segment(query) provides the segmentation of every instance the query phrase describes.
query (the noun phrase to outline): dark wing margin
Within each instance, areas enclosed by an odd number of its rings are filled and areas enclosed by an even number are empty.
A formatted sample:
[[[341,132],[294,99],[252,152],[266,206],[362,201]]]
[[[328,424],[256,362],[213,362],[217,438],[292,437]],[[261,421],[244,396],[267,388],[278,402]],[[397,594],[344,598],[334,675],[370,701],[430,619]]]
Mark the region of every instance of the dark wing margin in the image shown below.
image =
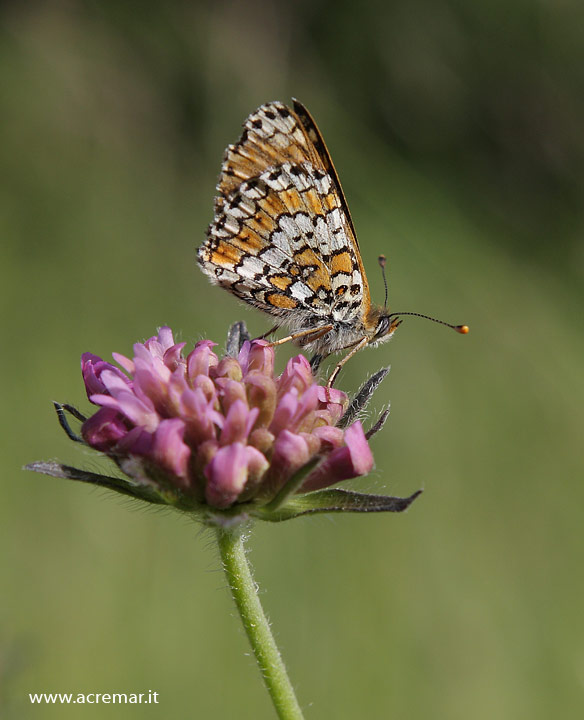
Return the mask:
[[[359,248],[358,240],[353,222],[345,196],[335,168],[326,145],[316,123],[306,107],[299,101],[295,98],[292,98],[293,106],[294,110],[310,140],[313,144],[324,166],[332,179],[343,210],[349,223],[357,248]]]
[[[294,111],[332,181],[341,206],[341,210],[347,221],[354,245],[354,249],[362,279],[364,314],[368,313],[371,303],[369,286],[352,217],[337,173],[327,147],[315,121],[305,106],[295,98],[292,98]]]

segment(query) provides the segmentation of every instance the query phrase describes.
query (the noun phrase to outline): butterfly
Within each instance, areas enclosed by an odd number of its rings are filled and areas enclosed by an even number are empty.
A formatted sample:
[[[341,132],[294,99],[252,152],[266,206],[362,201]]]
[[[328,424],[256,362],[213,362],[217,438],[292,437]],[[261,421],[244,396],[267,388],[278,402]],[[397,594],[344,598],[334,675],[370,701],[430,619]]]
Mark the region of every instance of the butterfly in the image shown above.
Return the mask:
[[[291,334],[271,344],[293,341],[315,354],[311,362],[315,369],[325,356],[345,350],[349,351],[337,365],[327,383],[331,386],[345,362],[362,348],[388,341],[401,322],[398,314],[389,312],[386,306],[373,305],[354,226],[338,177],[320,131],[307,109],[295,99],[291,108],[280,102],[263,104],[246,119],[240,141],[226,148],[217,190],[214,219],[208,229],[206,242],[198,249],[198,264],[213,283],[227,289],[238,298],[272,316],[276,328],[286,326]],[[464,333],[466,326],[450,326]]]

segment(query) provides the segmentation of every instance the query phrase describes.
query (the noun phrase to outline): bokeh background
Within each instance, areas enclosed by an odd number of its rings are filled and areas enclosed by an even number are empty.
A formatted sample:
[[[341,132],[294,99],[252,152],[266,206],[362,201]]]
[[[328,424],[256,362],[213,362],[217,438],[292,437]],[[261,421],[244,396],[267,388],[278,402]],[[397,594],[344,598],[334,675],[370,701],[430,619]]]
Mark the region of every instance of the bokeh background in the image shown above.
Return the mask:
[[[0,714],[6,718],[272,718],[272,711],[228,597],[211,537],[180,516],[147,510],[94,489],[21,471],[25,462],[53,458],[102,471],[98,459],[66,440],[52,412],[53,398],[88,409],[79,373],[79,355],[88,349],[107,358],[168,323],[189,344],[205,336],[221,341],[231,320],[243,318],[258,335],[269,322],[208,283],[195,265],[195,247],[204,240],[223,149],[237,138],[246,115],[264,101],[299,97],[314,113],[332,153],[352,211],[375,299],[384,298],[376,256],[389,255],[391,308],[427,313],[472,327],[466,338],[416,319],[406,321],[391,345],[363,352],[347,366],[339,385],[349,391],[385,363],[393,368],[376,399],[376,410],[391,400],[390,422],[373,443],[378,469],[354,488],[405,495],[422,486],[425,492],[405,515],[317,517],[255,529],[249,546],[257,578],[307,718],[510,719],[582,718],[584,712],[583,449],[583,300],[584,8],[580,2],[462,0],[241,2],[60,2],[3,3],[0,19],[0,185],[2,333],[2,502],[0,506]],[[28,692],[149,692],[161,693],[157,706],[30,707]]]

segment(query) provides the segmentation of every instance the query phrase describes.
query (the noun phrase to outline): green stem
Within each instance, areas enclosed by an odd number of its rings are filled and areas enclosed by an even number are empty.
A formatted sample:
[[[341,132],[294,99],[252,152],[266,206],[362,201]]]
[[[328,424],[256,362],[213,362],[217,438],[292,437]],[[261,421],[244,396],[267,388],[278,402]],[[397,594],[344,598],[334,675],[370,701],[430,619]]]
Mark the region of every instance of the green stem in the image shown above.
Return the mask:
[[[280,720],[302,720],[303,716],[283,662],[257,594],[256,588],[246,556],[242,534],[237,530],[230,530],[218,528],[217,535],[223,565],[232,595],[238,610],[267,688]]]

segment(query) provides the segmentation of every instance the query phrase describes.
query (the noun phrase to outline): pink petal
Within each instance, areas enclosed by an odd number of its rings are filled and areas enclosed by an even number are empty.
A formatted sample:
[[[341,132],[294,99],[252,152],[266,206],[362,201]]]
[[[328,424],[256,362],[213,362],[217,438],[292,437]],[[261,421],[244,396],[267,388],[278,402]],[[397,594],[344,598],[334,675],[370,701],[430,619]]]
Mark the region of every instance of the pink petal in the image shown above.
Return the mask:
[[[336,425],[344,413],[348,403],[348,396],[343,392],[334,388],[318,386],[318,396],[320,409],[325,409],[331,414],[332,424]]]
[[[273,472],[285,480],[297,470],[307,463],[310,459],[310,454],[308,444],[304,438],[287,430],[283,430],[278,436],[275,441],[272,459],[272,464]]]
[[[208,400],[215,398],[216,394],[216,390],[215,385],[211,379],[207,376],[203,375],[197,375],[192,382],[192,390],[199,388],[203,393]]]
[[[123,453],[140,455],[141,456],[146,456],[150,455],[152,451],[154,435],[140,427],[134,427],[129,431],[125,437],[121,439],[115,449],[116,455],[119,455]]]
[[[243,373],[246,373],[248,369],[249,356],[251,344],[251,342],[247,340],[242,344],[240,351],[238,355],[238,361],[242,369]]]
[[[312,429],[314,421],[314,412],[318,405],[318,395],[319,387],[313,384],[301,397],[298,409],[293,421],[295,426],[296,430],[305,430]]]
[[[345,438],[344,439],[344,434],[342,429],[325,425],[315,428],[313,432],[321,441],[324,444],[330,449],[335,449],[341,447]]]
[[[225,422],[221,433],[220,440],[221,445],[225,445],[236,442],[245,442],[259,413],[257,408],[249,410],[247,404],[241,400],[236,400],[230,407],[228,412],[225,418]]]
[[[374,465],[374,461],[372,453],[360,421],[357,421],[345,430],[345,442],[350,455],[352,477],[364,475],[370,472]]]
[[[248,444],[256,448],[265,455],[270,455],[275,439],[274,435],[264,427],[260,427],[253,430],[250,434],[248,440]]]
[[[212,377],[215,378],[226,377],[238,381],[242,380],[243,375],[241,367],[237,359],[230,357],[223,357],[216,367],[212,369]]]
[[[200,388],[195,390],[187,390],[181,395],[182,415],[187,424],[186,435],[188,444],[194,447],[207,440],[216,440],[216,426],[222,428],[224,421],[224,417],[213,408],[213,399],[209,402]]]
[[[188,464],[191,453],[190,449],[183,441],[185,424],[180,418],[161,420],[154,436],[154,444],[152,452],[154,459],[179,479],[182,486],[188,486],[187,476]]]
[[[215,367],[218,363],[218,359],[211,349],[217,344],[207,340],[203,340],[196,343],[195,347],[187,357],[187,374],[191,381],[197,376],[201,374],[205,375],[209,375],[209,371],[210,367]]]
[[[250,346],[247,359],[247,366],[245,372],[248,373],[255,370],[260,372],[270,377],[273,377],[275,354],[274,349],[266,340],[252,340]]]
[[[162,347],[163,351],[166,351],[174,345],[173,333],[170,327],[166,326],[161,326],[158,331],[158,341]]]
[[[297,412],[299,404],[298,399],[297,392],[293,390],[287,393],[278,401],[271,424],[270,423],[269,429],[276,437],[281,431],[290,426],[293,418]]]
[[[137,357],[135,361],[134,386],[134,391],[139,398],[145,402],[149,401],[160,413],[166,414],[166,410],[168,394],[168,384],[170,380],[171,374],[170,370],[163,364],[161,360],[154,358],[147,360]]]
[[[245,447],[248,475],[243,496],[240,495],[240,500],[247,499],[251,496],[255,495],[255,490],[263,481],[270,464],[264,455],[254,447],[250,446]]]
[[[238,382],[234,380],[229,380],[225,378],[220,378],[215,382],[220,391],[220,402],[224,413],[227,414],[232,404],[236,402],[243,402],[247,407],[247,399],[245,386],[242,382]]]
[[[314,379],[310,365],[304,356],[299,355],[289,360],[283,373],[278,379],[278,392],[279,396],[289,391],[294,388],[301,394],[314,383]]]
[[[134,360],[135,362],[138,357],[147,362],[151,362],[155,358],[162,361],[163,353],[162,347],[154,337],[147,340],[144,344],[140,343],[133,344]]]
[[[209,505],[220,508],[225,508],[233,504],[244,489],[248,477],[246,447],[241,443],[236,443],[222,447],[218,450],[209,464],[205,467],[204,474],[207,479],[206,492],[206,498]]]
[[[107,392],[115,397],[120,393],[130,392],[127,379],[121,372],[112,366],[111,369],[106,369],[101,372],[101,380]]]
[[[97,356],[90,353],[83,353],[81,360],[82,373],[88,397],[95,394],[107,393],[108,392],[102,376],[104,372],[109,372],[114,374],[127,385],[131,385],[131,381],[117,368],[110,363],[103,360]]]
[[[117,363],[127,372],[132,376],[134,372],[134,362],[125,356],[119,353],[113,352],[112,356]]]
[[[344,405],[347,400],[347,395],[342,391],[335,388],[331,388],[323,386],[318,386],[318,398],[320,402],[326,405],[330,403]]]
[[[185,347],[186,343],[182,342],[172,346],[165,351],[163,357],[163,361],[166,367],[172,372],[176,370],[178,366],[186,366],[186,362],[181,353],[182,349]]]
[[[374,464],[373,457],[361,424],[358,420],[345,431],[345,441],[346,445],[332,451],[309,475],[301,488],[302,492],[306,492],[323,488],[341,481],[366,474],[372,469]]]
[[[275,383],[273,379],[257,371],[252,371],[246,375],[245,382],[247,398],[249,405],[258,409],[259,413],[257,421],[257,426],[268,426],[272,421],[276,406],[277,392]]]
[[[106,407],[114,408],[125,415],[134,424],[142,427],[151,432],[155,430],[158,424],[159,419],[157,414],[152,407],[142,401],[131,392],[118,393],[118,397],[114,398],[108,395],[93,395],[90,399],[96,404]]]
[[[270,467],[260,492],[263,497],[273,497],[278,491],[290,478],[293,474],[307,463],[311,457],[310,447],[305,438],[287,430],[283,430],[275,440]]]
[[[92,416],[85,421],[81,428],[81,434],[85,441],[92,447],[101,451],[106,451],[114,447],[122,438],[128,434],[128,429],[125,424],[123,416],[115,409],[111,408],[102,407]]]
[[[176,369],[172,374],[169,382],[167,388],[166,412],[172,416],[180,415],[182,408],[182,396],[184,392],[191,391],[187,384],[183,367],[179,364]]]

